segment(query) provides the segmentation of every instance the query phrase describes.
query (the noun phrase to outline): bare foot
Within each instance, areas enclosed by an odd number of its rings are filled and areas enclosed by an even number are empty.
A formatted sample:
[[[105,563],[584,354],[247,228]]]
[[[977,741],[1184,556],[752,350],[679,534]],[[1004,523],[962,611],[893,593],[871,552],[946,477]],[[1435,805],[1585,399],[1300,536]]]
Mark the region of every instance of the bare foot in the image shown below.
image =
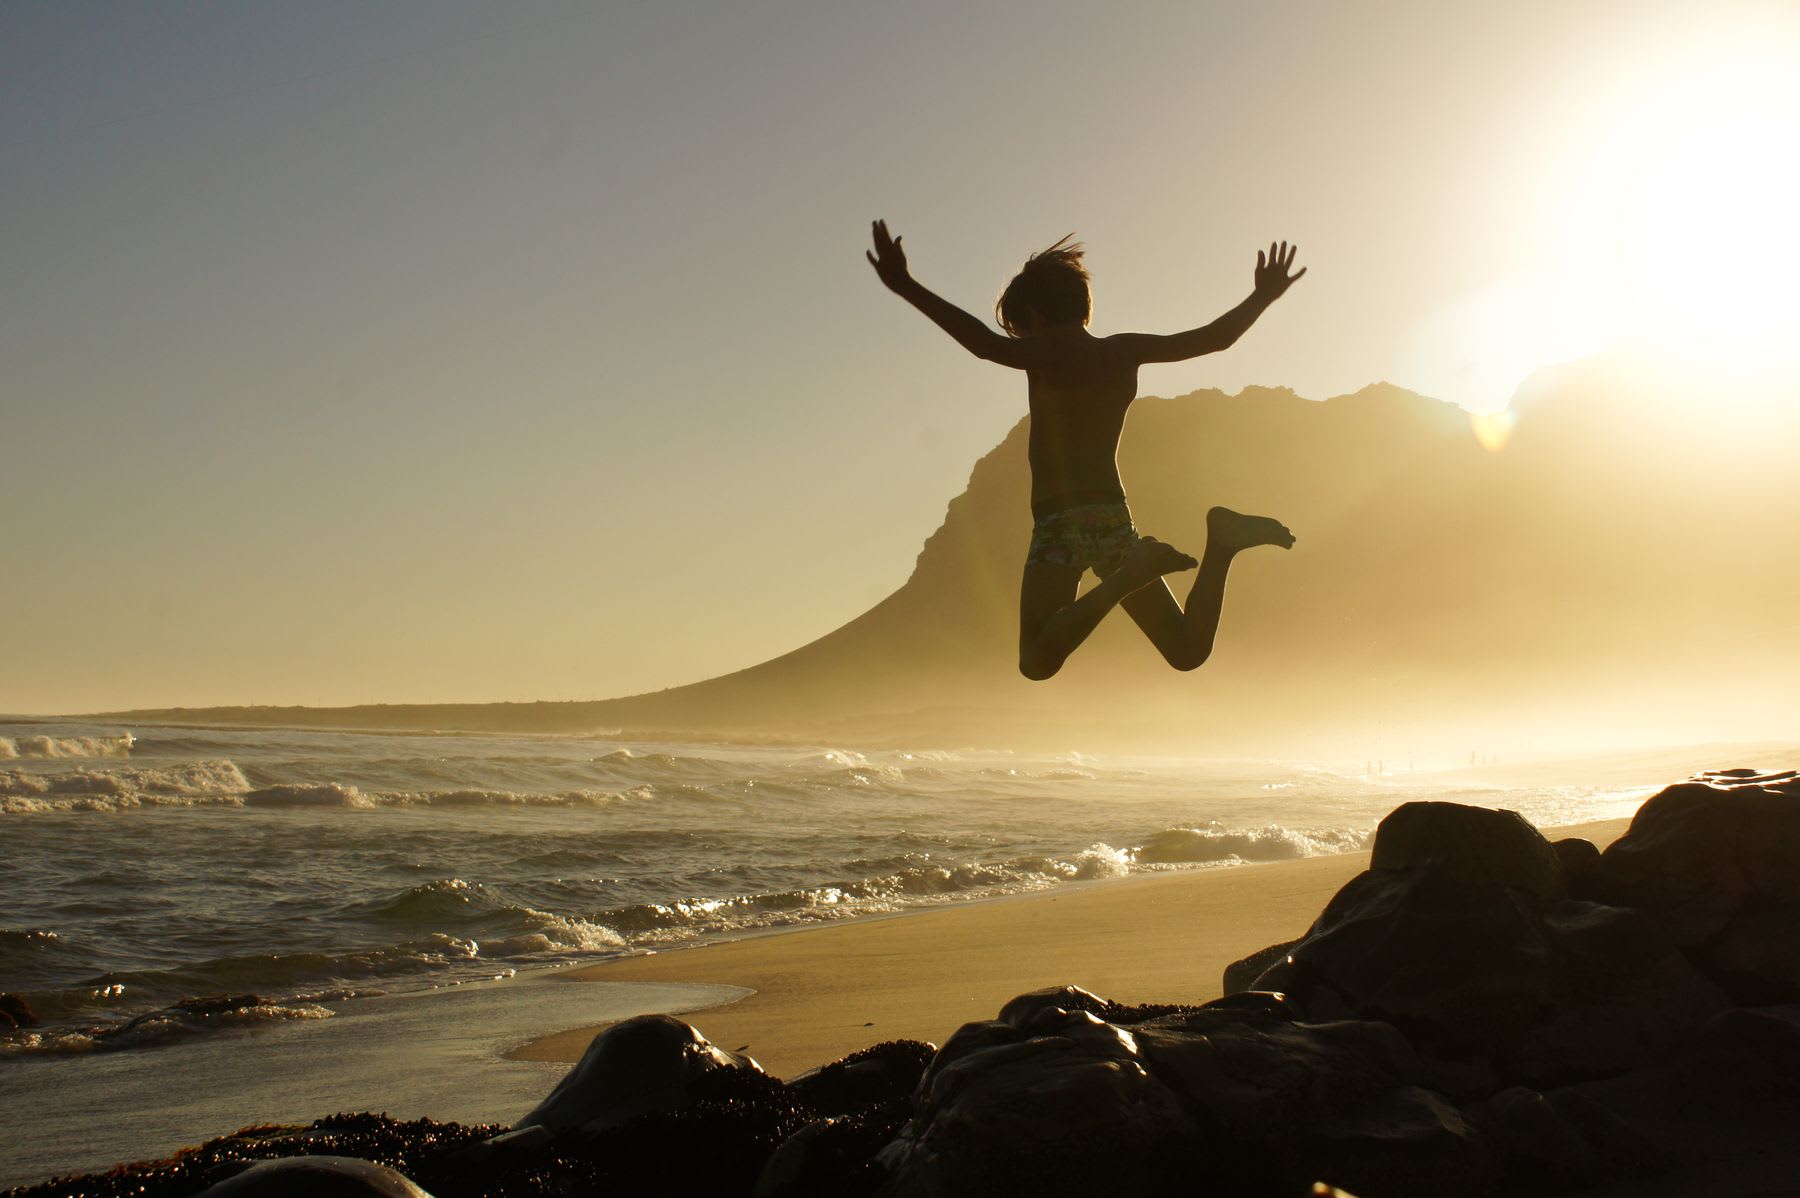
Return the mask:
[[[1197,568],[1197,559],[1153,537],[1144,536],[1140,538],[1110,577],[1118,579],[1133,590],[1149,583],[1164,575]]]
[[[1208,514],[1208,551],[1217,548],[1232,552],[1262,545],[1274,545],[1285,549],[1294,546],[1295,537],[1286,526],[1273,518],[1241,514],[1225,507],[1213,507]]]

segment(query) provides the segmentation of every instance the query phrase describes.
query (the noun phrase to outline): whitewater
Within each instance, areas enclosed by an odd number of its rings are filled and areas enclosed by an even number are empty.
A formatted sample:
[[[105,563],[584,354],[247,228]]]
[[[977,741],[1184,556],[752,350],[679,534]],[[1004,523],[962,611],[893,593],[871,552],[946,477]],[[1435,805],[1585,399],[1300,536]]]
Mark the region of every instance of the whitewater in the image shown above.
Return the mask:
[[[400,1074],[424,1069],[419,1052],[393,1056],[393,1046],[482,1011],[487,1056],[538,1033],[608,1017],[598,987],[530,984],[563,966],[726,938],[1073,885],[1153,870],[1218,868],[1363,848],[1380,817],[1404,800],[1436,797],[1510,808],[1545,826],[1628,814],[1645,787],[1499,785],[1476,774],[1431,776],[1273,761],[1205,762],[1006,753],[645,742],[611,737],[402,734],[0,722],[0,992],[23,996],[38,1023],[0,1034],[0,1094],[103,1094],[124,1105],[136,1086],[216,1091],[250,1061],[285,1059],[296,1078],[326,1053],[392,1098]],[[466,1086],[447,1079],[415,1094],[440,1117],[504,1117],[505,1085],[480,1110],[455,1105]],[[78,1126],[73,1099],[60,1116],[40,1102],[39,1164]],[[682,996],[617,993],[621,1015],[650,1002],[683,1010]],[[519,1096],[543,1088],[535,1074],[518,1081]]]
[[[219,1025],[176,1005],[221,994],[255,994],[236,1022],[327,1017],[333,1003],[369,993],[418,990],[752,932],[1020,892],[1155,869],[1210,867],[1359,849],[1379,818],[1404,798],[1445,797],[1515,808],[1538,823],[1564,823],[1619,814],[1639,792],[1592,787],[1510,788],[1349,775],[1303,764],[1024,757],[1003,753],[622,743],[612,739],[0,724],[0,893],[0,990],[23,994],[42,1022],[31,1034],[0,1038],[0,1056],[131,1048]]]

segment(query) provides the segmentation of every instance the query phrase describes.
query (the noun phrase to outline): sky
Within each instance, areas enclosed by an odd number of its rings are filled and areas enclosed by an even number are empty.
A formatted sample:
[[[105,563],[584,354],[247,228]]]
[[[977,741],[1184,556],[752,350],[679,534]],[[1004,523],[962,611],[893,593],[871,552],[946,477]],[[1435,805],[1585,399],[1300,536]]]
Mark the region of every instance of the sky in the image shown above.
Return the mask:
[[[658,689],[756,663],[828,632],[898,587],[973,465],[1025,411],[1023,379],[965,354],[879,285],[861,256],[875,216],[902,234],[917,278],[981,316],[1027,254],[1074,230],[1089,247],[1097,332],[1191,328],[1245,297],[1258,245],[1291,240],[1310,273],[1227,354],[1144,370],[1143,394],[1276,384],[1321,399],[1384,379],[1482,412],[1501,407],[1532,370],[1627,340],[1704,349],[1702,366],[1747,369],[1800,322],[1780,280],[1798,266],[1791,148],[1800,134],[1800,10],[1789,4],[1585,0],[1494,5],[1295,3],[494,3],[38,4],[0,10],[0,510],[6,517],[0,712],[45,713],[172,705],[581,699]]]

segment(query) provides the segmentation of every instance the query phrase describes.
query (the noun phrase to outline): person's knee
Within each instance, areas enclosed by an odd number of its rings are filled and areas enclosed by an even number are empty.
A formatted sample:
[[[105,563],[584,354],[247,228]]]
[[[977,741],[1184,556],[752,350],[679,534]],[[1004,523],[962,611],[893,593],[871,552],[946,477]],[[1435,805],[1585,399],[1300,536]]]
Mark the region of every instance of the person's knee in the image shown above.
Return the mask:
[[[1049,659],[1038,653],[1023,650],[1020,655],[1019,666],[1021,674],[1026,678],[1033,681],[1043,681],[1055,676],[1063,662]]]
[[[1189,672],[1200,668],[1210,658],[1210,648],[1196,649],[1184,648],[1165,654],[1166,659],[1173,668],[1182,672]]]

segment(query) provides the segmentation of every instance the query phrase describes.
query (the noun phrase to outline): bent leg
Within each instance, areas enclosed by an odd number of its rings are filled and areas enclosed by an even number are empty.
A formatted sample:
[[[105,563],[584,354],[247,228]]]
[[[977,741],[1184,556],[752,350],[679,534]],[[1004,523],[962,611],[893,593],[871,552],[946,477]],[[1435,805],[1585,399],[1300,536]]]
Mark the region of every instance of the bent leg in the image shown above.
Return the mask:
[[[1123,607],[1173,668],[1185,671],[1199,668],[1211,655],[1220,618],[1228,572],[1236,553],[1259,544],[1291,548],[1295,540],[1288,528],[1267,517],[1246,516],[1217,506],[1208,513],[1208,542],[1185,607],[1177,604],[1166,583],[1140,588],[1123,601]]]
[[[1054,675],[1070,655],[1092,632],[1108,611],[1165,574],[1193,567],[1194,559],[1152,538],[1143,538],[1120,567],[1079,598],[1075,598],[1083,567],[1028,561],[1023,574],[1020,609],[1020,671],[1028,678],[1041,681]]]
[[[1202,558],[1201,568],[1185,608],[1177,602],[1166,582],[1144,587],[1123,601],[1122,606],[1170,665],[1177,670],[1186,671],[1196,669],[1210,657],[1222,608],[1225,581],[1230,562],[1230,555],[1209,554]]]

